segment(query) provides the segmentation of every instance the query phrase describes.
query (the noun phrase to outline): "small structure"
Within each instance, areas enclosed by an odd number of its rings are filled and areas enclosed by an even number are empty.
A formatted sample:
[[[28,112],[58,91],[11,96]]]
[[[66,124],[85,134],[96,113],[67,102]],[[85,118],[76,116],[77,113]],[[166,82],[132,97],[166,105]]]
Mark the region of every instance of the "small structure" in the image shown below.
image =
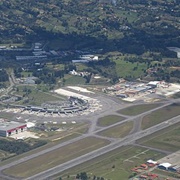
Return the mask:
[[[6,137],[10,136],[14,134],[18,134],[19,133],[27,130],[27,125],[24,123],[20,123],[12,121],[8,122],[8,121],[1,120],[0,123],[0,136],[5,137]]]
[[[35,123],[29,122],[27,122],[27,128],[30,128],[35,127]]]
[[[72,63],[88,63],[90,61],[86,60],[72,60]]]
[[[168,170],[168,168],[172,166],[170,163],[161,163],[163,164],[159,164],[158,167],[160,169],[164,170]]]
[[[158,81],[150,81],[147,85],[153,88],[156,88],[160,82]]]
[[[157,162],[150,159],[151,160],[147,160],[147,165],[151,167],[157,165],[158,163]]]

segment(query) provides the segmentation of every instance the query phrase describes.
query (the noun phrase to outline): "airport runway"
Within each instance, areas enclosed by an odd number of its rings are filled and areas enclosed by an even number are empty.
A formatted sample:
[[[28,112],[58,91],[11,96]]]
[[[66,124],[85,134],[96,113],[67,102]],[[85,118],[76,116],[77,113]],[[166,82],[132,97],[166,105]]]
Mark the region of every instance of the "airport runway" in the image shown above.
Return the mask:
[[[145,130],[140,130],[140,125],[142,117],[154,111],[171,104],[174,102],[179,102],[179,99],[175,100],[171,100],[162,104],[156,108],[135,116],[126,116],[125,120],[118,122],[107,127],[102,127],[97,130],[97,120],[101,117],[115,113],[117,110],[130,106],[125,103],[121,102],[120,104],[114,101],[114,98],[108,98],[105,96],[100,96],[99,99],[102,104],[103,108],[101,110],[85,116],[73,117],[66,117],[67,121],[72,119],[76,121],[87,121],[91,122],[91,126],[87,134],[83,134],[82,136],[78,137],[57,145],[34,154],[25,157],[0,167],[1,172],[5,169],[9,168],[18,164],[39,156],[52,151],[69,144],[90,136],[95,136],[99,132],[123,123],[129,121],[135,121],[133,131],[129,135],[122,139],[109,138],[103,137],[104,138],[110,140],[111,144],[99,149],[92,152],[84,155],[72,160],[50,169],[28,178],[30,180],[39,179],[37,180],[41,180],[49,179],[45,177],[50,177],[59,172],[61,172],[82,163],[99,156],[117,148],[132,143],[136,140],[151,134],[169,126],[178,122],[180,122],[179,116]],[[60,121],[64,121],[64,119],[56,118],[55,119]],[[42,122],[47,118],[43,118]],[[37,116],[38,120],[41,119]],[[136,104],[131,104],[134,105]],[[0,175],[1,178],[1,173]]]
[[[164,122],[154,126],[145,130],[143,130],[134,134],[129,135],[124,138],[104,147],[89,153],[79,157],[67,162],[55,167],[48,170],[35,175],[26,179],[27,180],[32,180],[36,179],[41,180],[52,180],[52,176],[58,173],[60,173],[68,169],[80,164],[97,157],[115,149],[120,147],[128,145],[137,140],[141,138],[156,132],[169,126],[169,124],[174,124],[180,122],[180,116],[178,116],[169,120],[168,119],[168,123]]]
[[[16,161],[14,161],[4,166],[0,166],[0,171],[4,170],[5,169],[13,166],[26,161],[39,156],[46,153],[54,150],[64,146],[72,143],[82,139],[86,137],[91,136],[94,134],[96,134],[104,130],[108,129],[117,125],[123,124],[125,122],[129,121],[133,121],[135,119],[144,115],[146,115],[150,113],[163,107],[167,106],[172,103],[167,103],[169,104],[162,105],[156,108],[145,112],[139,115],[138,115],[131,117],[128,118],[124,120],[111,125],[106,127],[102,127],[101,129],[89,132],[87,133],[89,134],[84,134],[81,136],[70,140],[54,146],[50,148],[48,148],[44,150],[37,153],[33,154],[29,156],[27,156]],[[92,122],[93,124],[93,119],[91,120]],[[107,139],[109,139],[108,136]]]

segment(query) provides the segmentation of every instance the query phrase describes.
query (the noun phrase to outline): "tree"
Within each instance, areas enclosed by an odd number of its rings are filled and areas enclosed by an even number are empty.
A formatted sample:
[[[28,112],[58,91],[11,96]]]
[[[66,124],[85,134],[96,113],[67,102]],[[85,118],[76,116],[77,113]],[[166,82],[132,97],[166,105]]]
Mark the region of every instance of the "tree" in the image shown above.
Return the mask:
[[[76,179],[79,179],[80,178],[80,174],[77,174],[76,177]]]
[[[88,177],[86,172],[81,172],[80,175],[81,180],[88,180]]]

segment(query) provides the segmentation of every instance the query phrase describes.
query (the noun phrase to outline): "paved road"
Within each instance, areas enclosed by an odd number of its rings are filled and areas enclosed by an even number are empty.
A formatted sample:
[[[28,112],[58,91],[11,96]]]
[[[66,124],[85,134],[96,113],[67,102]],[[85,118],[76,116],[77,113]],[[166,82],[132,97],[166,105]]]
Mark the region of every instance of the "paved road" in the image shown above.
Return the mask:
[[[44,180],[44,177],[48,177],[59,172],[61,172],[69,168],[86,161],[117,148],[128,144],[133,142],[138,139],[147,135],[152,134],[152,133],[169,126],[174,123],[179,122],[179,119],[175,121],[173,120],[174,118],[170,120],[167,121],[170,123],[164,123],[164,122],[153,127],[143,131],[139,131],[139,127],[140,127],[138,123],[141,123],[138,119],[145,115],[146,115],[152,112],[161,108],[169,105],[174,102],[179,102],[179,98],[178,100],[172,100],[154,109],[145,112],[139,115],[131,117],[128,116],[124,121],[121,121],[107,127],[103,127],[97,130],[97,119],[100,117],[111,114],[119,109],[120,104],[119,106],[115,101],[114,103],[113,99],[106,102],[106,101],[102,96],[101,101],[105,107],[100,112],[96,112],[87,119],[92,122],[91,127],[88,133],[74,139],[65,142],[42,151],[20,159],[16,161],[10,163],[6,165],[0,167],[0,171],[31,159],[52,151],[59,148],[77,141],[82,139],[86,137],[92,136],[101,131],[110,128],[128,121],[138,121],[133,130],[132,134],[120,140],[114,139],[109,139],[109,137],[102,137],[111,141],[112,143],[111,144],[107,146],[82,156],[70,161],[46,171],[29,178],[34,180],[33,178],[40,180],[39,178],[40,178]],[[84,117],[77,117],[84,120],[86,118]],[[121,108],[122,106],[124,104],[121,104]]]
[[[39,156],[52,151],[64,146],[72,143],[82,139],[86,137],[93,136],[91,135],[96,134],[111,127],[113,127],[117,125],[123,124],[123,123],[128,121],[132,121],[132,120],[142,116],[143,115],[149,114],[149,113],[166,106],[170,104],[169,102],[168,104],[162,105],[152,110],[150,110],[141,114],[142,115],[136,115],[138,116],[131,117],[123,121],[118,122],[107,127],[104,127],[98,130],[89,132],[88,134],[84,134],[81,136],[70,140],[63,143],[57,145],[50,148],[48,148],[37,153],[27,156],[16,161],[14,161],[6,165],[0,167],[0,171],[4,170],[5,169],[13,166],[26,161]],[[108,136],[107,139],[109,139]]]
[[[52,176],[58,173],[60,173],[75,166],[92,159],[109,152],[117,148],[128,145],[141,138],[156,132],[169,126],[170,125],[180,122],[180,115],[176,117],[169,120],[168,119],[168,123],[164,122],[154,126],[145,130],[143,130],[134,134],[129,135],[122,139],[110,144],[110,145],[104,147],[89,153],[74,159],[67,162],[59,165],[46,171],[40,173],[26,179],[27,180],[32,180],[36,179],[41,180],[52,180]]]

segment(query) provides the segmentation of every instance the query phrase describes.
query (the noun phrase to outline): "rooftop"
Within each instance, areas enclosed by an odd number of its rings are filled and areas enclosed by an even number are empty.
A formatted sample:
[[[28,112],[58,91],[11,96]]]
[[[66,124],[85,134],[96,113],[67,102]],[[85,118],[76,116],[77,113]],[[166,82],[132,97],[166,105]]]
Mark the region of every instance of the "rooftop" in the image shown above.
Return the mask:
[[[6,121],[2,119],[0,119],[0,130],[6,131],[14,128],[18,128],[17,127],[25,125],[25,123],[21,123],[13,121]]]

